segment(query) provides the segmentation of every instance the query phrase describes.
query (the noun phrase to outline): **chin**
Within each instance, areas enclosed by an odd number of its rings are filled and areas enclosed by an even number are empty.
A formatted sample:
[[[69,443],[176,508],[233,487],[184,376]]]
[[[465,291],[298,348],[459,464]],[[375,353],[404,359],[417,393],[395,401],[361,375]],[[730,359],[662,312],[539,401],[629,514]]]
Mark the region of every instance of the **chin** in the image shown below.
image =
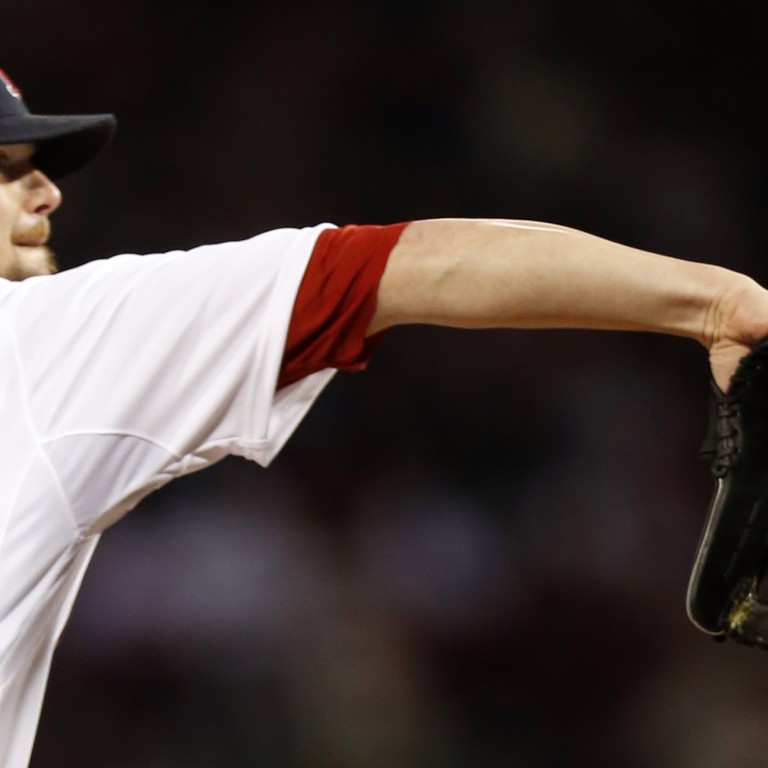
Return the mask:
[[[35,247],[24,247],[22,252],[18,258],[15,272],[18,273],[14,276],[3,275],[11,279],[18,280],[22,280],[28,277],[49,275],[55,273],[57,269],[56,261],[53,252],[45,246],[39,246]]]

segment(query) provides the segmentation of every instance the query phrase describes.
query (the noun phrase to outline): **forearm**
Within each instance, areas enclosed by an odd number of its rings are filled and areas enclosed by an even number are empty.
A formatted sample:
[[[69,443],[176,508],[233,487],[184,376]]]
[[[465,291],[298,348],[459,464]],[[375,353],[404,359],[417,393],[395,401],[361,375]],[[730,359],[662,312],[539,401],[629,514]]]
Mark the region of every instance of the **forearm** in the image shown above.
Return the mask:
[[[748,278],[715,266],[679,260],[614,243],[576,230],[528,222],[451,220],[416,221],[407,227],[392,254],[381,281],[378,307],[370,332],[401,323],[426,323],[459,327],[588,328],[656,331],[692,337],[709,346],[716,325],[720,302],[725,294],[736,289]]]

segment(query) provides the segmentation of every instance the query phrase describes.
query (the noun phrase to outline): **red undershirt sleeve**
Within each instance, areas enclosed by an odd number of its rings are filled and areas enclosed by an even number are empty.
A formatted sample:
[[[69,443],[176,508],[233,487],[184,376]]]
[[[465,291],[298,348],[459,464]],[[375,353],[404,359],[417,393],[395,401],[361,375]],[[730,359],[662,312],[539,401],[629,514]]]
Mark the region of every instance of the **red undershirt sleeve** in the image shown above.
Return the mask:
[[[386,226],[352,225],[323,231],[318,238],[296,297],[283,360],[278,380],[278,389],[319,370],[331,368],[357,372],[365,367],[381,335],[377,334],[366,339],[365,334],[375,310],[379,282],[390,253],[408,222]]]

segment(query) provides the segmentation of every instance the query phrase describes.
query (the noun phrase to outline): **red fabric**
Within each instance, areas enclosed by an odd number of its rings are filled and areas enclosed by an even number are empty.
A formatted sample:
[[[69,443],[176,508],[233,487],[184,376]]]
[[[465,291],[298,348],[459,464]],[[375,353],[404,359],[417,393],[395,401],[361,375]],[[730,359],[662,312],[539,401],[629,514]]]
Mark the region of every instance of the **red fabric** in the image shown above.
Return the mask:
[[[381,334],[366,338],[365,334],[375,310],[379,282],[391,251],[408,222],[385,226],[353,225],[323,231],[317,241],[298,292],[289,329],[283,361],[277,387],[285,386],[319,370],[330,367],[350,371],[358,371],[365,367]]]

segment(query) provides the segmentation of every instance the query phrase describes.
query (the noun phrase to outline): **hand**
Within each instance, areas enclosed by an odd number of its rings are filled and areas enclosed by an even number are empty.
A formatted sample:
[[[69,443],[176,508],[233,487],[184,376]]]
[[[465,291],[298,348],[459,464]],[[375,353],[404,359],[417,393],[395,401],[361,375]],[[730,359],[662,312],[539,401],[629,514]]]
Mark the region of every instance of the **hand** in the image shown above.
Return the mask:
[[[704,342],[709,349],[709,358],[713,378],[722,391],[726,391],[742,357],[747,353],[754,344],[768,336],[768,291],[749,278],[739,275],[740,279],[720,296],[713,305],[709,322],[711,329],[706,335],[708,340]]]

